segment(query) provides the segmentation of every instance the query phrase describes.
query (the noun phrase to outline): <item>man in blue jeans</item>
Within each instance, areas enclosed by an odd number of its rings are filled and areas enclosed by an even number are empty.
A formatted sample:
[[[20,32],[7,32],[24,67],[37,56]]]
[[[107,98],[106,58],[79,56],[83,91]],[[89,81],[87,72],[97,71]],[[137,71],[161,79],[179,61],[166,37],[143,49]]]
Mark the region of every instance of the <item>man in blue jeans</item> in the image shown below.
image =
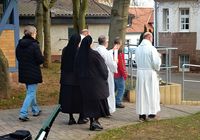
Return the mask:
[[[125,90],[125,81],[123,77],[118,77],[120,78],[116,78],[114,79],[115,83],[115,88],[117,89],[115,89],[117,93],[116,96],[116,108],[124,108],[125,107],[122,103],[123,98]]]
[[[39,44],[37,40],[35,39],[36,37],[36,28],[33,26],[26,26],[24,30],[24,35],[22,39],[19,42],[16,49],[16,56],[18,61],[19,67],[19,82],[21,83],[25,83],[26,87],[26,96],[21,109],[20,111],[19,120],[23,121],[27,121],[29,120],[28,115],[28,109],[31,105],[32,109],[33,116],[39,116],[41,112],[41,111],[37,104],[36,98],[36,94],[38,83],[42,83],[42,76],[40,66],[44,61],[44,59],[40,50]]]
[[[119,49],[121,47],[122,43],[121,39],[117,37],[114,41],[114,45],[117,45],[118,47],[119,51],[118,52],[118,62],[117,67],[118,65],[117,72],[118,73],[114,73],[115,91],[116,89],[116,108],[123,108],[125,107],[122,103],[123,98],[125,90],[125,81],[127,77],[127,73],[125,64],[124,53],[123,54],[122,49]]]

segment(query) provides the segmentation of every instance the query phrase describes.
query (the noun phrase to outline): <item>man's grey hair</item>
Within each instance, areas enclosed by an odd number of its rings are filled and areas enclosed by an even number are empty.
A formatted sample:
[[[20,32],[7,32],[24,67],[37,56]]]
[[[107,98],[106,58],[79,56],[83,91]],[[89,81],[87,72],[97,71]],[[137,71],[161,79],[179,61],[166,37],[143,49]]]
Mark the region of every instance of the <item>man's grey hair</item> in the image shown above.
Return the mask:
[[[152,33],[150,32],[145,32],[143,36],[144,40],[145,39],[149,36],[152,36]]]
[[[83,29],[81,32],[81,33],[88,32],[88,29]]]
[[[24,30],[24,35],[30,35],[30,36],[34,33],[36,32],[36,27],[32,26],[33,25],[29,25],[25,27]]]
[[[105,45],[106,41],[107,41],[105,36],[104,35],[100,35],[102,36],[99,36],[98,41],[99,45]]]

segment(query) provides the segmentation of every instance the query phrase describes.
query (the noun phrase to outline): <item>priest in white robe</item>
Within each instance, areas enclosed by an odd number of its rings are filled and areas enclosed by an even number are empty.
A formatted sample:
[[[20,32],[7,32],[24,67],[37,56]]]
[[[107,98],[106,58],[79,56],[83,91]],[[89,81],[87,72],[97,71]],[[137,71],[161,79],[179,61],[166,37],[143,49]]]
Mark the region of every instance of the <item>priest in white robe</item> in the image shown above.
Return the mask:
[[[105,61],[105,65],[106,63],[109,72],[108,77],[109,93],[108,101],[109,109],[110,113],[112,113],[116,111],[116,106],[115,95],[114,78],[114,72],[118,71],[117,70],[117,60],[114,60],[113,54],[113,50],[108,50],[106,49],[108,46],[107,40],[105,36],[101,35],[98,39],[98,41],[99,45],[94,49],[99,52],[99,53],[103,58]]]
[[[156,73],[160,70],[161,60],[160,55],[152,44],[153,37],[151,33],[150,32],[146,32],[143,37],[144,38],[143,40],[136,50],[135,54],[135,58],[137,66],[137,70],[136,89],[136,112],[139,116],[139,121],[144,121],[147,119],[155,119],[157,118],[157,114],[160,110],[160,97],[159,84],[158,73]]]

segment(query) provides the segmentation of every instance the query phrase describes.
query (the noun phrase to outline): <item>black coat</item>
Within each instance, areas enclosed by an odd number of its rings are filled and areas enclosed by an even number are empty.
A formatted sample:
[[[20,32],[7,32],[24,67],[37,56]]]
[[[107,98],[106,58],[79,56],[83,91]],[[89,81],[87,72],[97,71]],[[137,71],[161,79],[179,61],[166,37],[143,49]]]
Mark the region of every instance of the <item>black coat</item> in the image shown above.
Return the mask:
[[[109,109],[107,99],[108,95],[109,97],[109,92],[107,80],[108,76],[108,70],[103,58],[101,56],[98,52],[91,49],[92,39],[92,37],[88,35],[82,41],[78,52],[76,57],[75,64],[75,70],[74,68],[77,78],[78,76],[83,102],[83,108],[82,106],[83,111],[83,115],[84,117],[95,118],[104,117],[109,115]]]
[[[41,83],[42,81],[42,76],[40,66],[44,61],[44,59],[40,50],[38,41],[33,38],[30,36],[24,36],[19,42],[16,49],[16,56],[18,61],[19,73],[19,82],[29,84],[34,84]]]
[[[83,93],[83,98],[85,98],[88,100],[106,99],[109,95],[108,82],[107,84],[108,72],[107,67],[103,59],[98,52],[91,49],[90,49],[88,58],[89,56],[88,72],[88,76],[86,77],[80,77],[79,79],[81,90]]]
[[[74,72],[74,63],[75,57],[77,50],[78,44],[76,48],[76,46],[74,46],[74,50],[71,49],[71,50],[68,48],[72,46],[69,46],[65,47],[62,52],[61,63],[61,71],[60,84],[67,85],[71,85],[75,86],[79,85]]]

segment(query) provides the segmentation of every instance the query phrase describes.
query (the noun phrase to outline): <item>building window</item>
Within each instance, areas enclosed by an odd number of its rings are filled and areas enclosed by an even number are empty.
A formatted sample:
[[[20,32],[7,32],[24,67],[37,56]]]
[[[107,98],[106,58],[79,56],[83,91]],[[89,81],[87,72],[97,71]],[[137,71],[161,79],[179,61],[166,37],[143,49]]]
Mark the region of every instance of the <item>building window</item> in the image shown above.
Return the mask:
[[[189,9],[188,8],[186,9],[180,9],[180,31],[189,31]]]
[[[169,29],[169,9],[163,9],[163,29],[164,31],[168,31]]]
[[[137,38],[136,44],[139,44],[140,38]]]
[[[128,22],[127,26],[130,27],[132,26],[132,21],[135,17],[135,15],[133,14],[129,14],[128,17]]]
[[[190,64],[190,60],[189,55],[180,55],[179,58],[179,70],[182,71],[182,68],[183,64]],[[189,66],[185,66],[185,71],[189,71]]]
[[[167,58],[166,60],[166,54],[162,54],[162,65],[160,66],[165,67],[167,66],[166,63]]]

